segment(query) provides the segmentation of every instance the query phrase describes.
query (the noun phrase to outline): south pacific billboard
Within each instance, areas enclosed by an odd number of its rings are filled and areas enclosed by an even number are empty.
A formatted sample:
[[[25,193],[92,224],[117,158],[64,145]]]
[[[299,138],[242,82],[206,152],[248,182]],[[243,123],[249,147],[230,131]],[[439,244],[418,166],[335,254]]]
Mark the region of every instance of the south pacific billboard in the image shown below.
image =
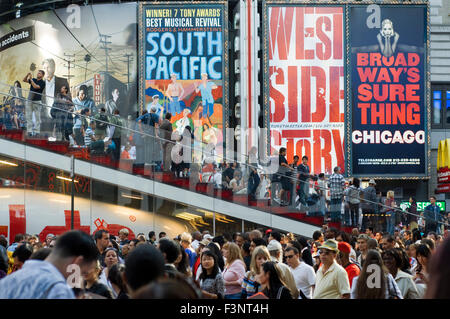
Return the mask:
[[[192,4],[168,2],[164,3],[141,3],[139,8],[140,22],[141,84],[141,107],[148,110],[153,106],[157,107],[157,112],[161,115],[171,112],[173,129],[182,134],[185,127],[189,125],[195,137],[195,143],[199,146],[213,143],[217,156],[223,154],[224,103],[227,89],[224,84],[225,80],[226,54],[225,46],[227,26],[225,3],[219,2],[196,2]]]
[[[291,162],[294,155],[307,156],[312,173],[332,173],[333,167],[338,166],[344,168],[344,122],[345,118],[344,91],[344,41],[343,22],[344,6],[319,6],[277,5],[269,5],[267,13],[266,35],[268,55],[268,85],[271,141],[272,150],[287,147],[287,160]]]
[[[426,77],[427,63],[427,6],[397,6],[381,5],[377,21],[373,19],[365,6],[354,6],[350,8],[350,39],[349,43],[351,52],[349,71],[351,75],[351,171],[353,176],[358,176],[423,177],[427,175],[428,122]]]

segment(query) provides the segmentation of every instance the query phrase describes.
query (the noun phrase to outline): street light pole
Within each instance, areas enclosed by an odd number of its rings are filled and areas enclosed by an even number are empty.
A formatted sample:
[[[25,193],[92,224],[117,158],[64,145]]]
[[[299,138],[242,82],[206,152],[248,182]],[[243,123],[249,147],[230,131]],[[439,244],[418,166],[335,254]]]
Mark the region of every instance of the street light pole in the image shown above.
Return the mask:
[[[74,174],[74,155],[72,155],[71,158],[71,230],[75,229],[74,228]]]

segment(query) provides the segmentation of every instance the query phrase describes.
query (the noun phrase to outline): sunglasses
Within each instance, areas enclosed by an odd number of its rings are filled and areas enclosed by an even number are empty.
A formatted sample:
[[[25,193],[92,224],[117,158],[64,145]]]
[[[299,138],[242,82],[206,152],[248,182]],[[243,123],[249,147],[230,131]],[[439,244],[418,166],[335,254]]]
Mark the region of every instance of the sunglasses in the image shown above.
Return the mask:
[[[289,259],[294,257],[296,255],[285,255],[286,258]]]

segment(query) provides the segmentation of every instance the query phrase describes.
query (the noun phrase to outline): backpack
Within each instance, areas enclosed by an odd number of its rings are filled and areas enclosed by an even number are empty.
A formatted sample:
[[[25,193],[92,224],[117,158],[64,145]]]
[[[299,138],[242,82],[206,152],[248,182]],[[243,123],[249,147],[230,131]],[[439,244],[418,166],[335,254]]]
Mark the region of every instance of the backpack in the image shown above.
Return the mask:
[[[96,121],[96,127],[101,130],[105,130],[107,127],[108,117],[104,114],[99,114],[98,120],[100,120],[100,121]],[[100,122],[101,120],[103,122]]]

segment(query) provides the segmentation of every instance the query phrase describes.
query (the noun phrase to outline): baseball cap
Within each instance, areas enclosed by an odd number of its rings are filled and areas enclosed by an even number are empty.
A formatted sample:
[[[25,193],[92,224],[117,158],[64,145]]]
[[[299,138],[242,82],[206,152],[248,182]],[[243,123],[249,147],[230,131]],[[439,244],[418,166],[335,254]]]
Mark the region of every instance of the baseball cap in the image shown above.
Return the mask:
[[[209,240],[204,238],[201,242],[200,240],[200,244],[204,246],[208,246],[210,242]]]
[[[369,181],[369,185],[370,184],[376,185],[376,183],[374,179],[370,179]]]
[[[339,251],[344,252],[342,253],[350,254],[351,250],[351,245],[346,242],[340,242],[339,241],[338,246]]]
[[[267,246],[268,251],[278,251],[282,250],[282,246],[277,240],[273,239],[274,240],[271,240]]]
[[[271,229],[268,229],[268,231],[267,229],[265,233],[266,235],[272,232],[274,230]]]
[[[210,241],[211,240],[214,238],[213,236],[209,234],[205,234],[203,237],[203,239],[206,239]]]
[[[326,241],[323,244],[317,248],[321,249],[325,249],[330,250],[336,252],[338,252],[338,242],[336,240],[330,239]]]

